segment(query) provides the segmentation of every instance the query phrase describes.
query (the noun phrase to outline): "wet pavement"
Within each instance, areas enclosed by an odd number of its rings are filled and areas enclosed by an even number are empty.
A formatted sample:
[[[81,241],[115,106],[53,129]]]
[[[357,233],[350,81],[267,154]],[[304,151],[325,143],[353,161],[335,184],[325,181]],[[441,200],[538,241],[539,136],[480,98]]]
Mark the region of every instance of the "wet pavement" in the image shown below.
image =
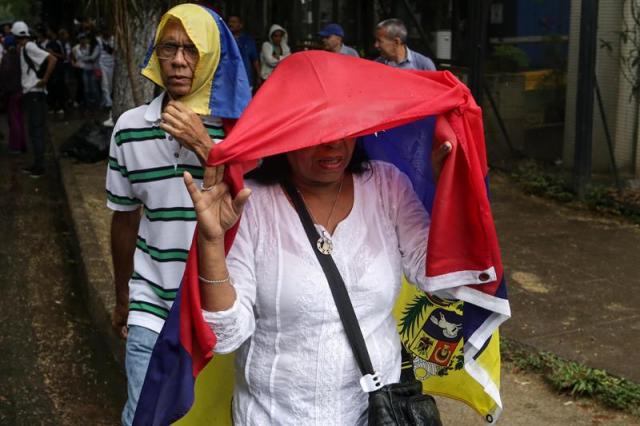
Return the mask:
[[[613,216],[607,216],[525,195],[503,177],[492,182],[494,186],[492,207],[500,240],[513,317],[500,328],[505,335],[520,342],[590,366],[640,383],[640,359],[636,353],[640,344],[640,241],[640,226]]]
[[[73,253],[73,241],[64,194],[54,161],[49,154],[46,176],[36,180],[21,172],[21,168],[28,165],[28,155],[7,155],[6,139],[0,142],[0,268],[2,295],[0,307],[0,425],[116,425],[126,394],[124,377],[104,339],[103,334],[90,319],[84,297],[78,269]],[[7,117],[0,116],[3,126]]]

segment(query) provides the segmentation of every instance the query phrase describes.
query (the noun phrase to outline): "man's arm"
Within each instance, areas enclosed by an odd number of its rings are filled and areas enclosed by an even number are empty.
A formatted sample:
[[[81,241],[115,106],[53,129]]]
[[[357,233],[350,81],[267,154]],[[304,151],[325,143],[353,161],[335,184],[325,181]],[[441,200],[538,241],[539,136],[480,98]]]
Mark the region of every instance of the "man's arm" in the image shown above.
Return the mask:
[[[118,335],[123,338],[127,338],[127,324],[129,297],[129,280],[133,272],[133,262],[140,219],[140,208],[133,211],[114,211],[111,224],[111,250],[114,273],[116,304],[112,316],[112,324]]]
[[[44,75],[37,84],[38,87],[41,87],[46,86],[53,71],[55,67],[57,60],[57,59],[53,54],[49,53],[47,59],[48,57],[47,67]]]
[[[262,81],[261,77],[260,68],[260,62],[257,58],[252,62],[255,72],[255,88],[259,87]]]

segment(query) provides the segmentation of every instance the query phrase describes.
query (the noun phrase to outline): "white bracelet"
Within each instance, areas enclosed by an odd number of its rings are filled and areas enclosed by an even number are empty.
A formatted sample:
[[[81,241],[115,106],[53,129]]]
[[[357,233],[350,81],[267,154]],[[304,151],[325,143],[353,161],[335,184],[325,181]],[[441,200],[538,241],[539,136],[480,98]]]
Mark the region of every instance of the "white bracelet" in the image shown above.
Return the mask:
[[[226,278],[219,280],[212,280],[206,279],[199,275],[198,274],[199,281],[200,281],[206,284],[218,285],[221,284],[231,281],[230,276],[229,274]]]

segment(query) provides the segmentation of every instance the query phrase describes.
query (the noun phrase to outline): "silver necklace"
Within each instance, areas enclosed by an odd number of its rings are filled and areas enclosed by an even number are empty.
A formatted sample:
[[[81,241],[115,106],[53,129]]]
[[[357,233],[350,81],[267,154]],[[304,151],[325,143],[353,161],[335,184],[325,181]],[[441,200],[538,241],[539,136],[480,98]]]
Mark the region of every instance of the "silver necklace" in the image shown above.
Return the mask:
[[[316,243],[316,246],[319,252],[326,255],[330,255],[333,250],[333,243],[331,237],[325,229],[323,229]],[[327,228],[330,227],[331,219],[335,210],[337,203],[343,187],[344,175],[343,175],[340,183],[338,191],[335,198],[329,215],[327,219]],[[307,208],[314,222],[318,222],[309,208],[303,195],[301,191],[297,189],[298,192],[302,198],[303,202]]]

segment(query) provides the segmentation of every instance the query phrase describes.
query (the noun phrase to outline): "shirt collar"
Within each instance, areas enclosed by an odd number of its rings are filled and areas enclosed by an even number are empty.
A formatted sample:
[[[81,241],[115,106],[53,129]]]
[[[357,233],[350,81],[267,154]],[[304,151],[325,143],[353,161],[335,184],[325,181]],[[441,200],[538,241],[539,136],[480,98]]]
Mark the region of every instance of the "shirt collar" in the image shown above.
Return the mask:
[[[144,119],[149,122],[154,123],[154,124],[160,121],[161,117],[163,101],[166,91],[163,91],[160,95],[153,99],[148,106],[144,115]]]
[[[406,50],[406,56],[404,60],[400,62],[396,62],[392,60],[383,57],[383,62],[387,65],[392,65],[399,66],[405,63],[409,63],[413,62],[414,56],[413,52],[407,47],[409,46],[405,46]]]
[[[412,63],[414,58],[414,55],[411,49],[410,49],[406,46],[405,45],[406,53],[406,58],[398,64],[398,65],[406,63]]]

